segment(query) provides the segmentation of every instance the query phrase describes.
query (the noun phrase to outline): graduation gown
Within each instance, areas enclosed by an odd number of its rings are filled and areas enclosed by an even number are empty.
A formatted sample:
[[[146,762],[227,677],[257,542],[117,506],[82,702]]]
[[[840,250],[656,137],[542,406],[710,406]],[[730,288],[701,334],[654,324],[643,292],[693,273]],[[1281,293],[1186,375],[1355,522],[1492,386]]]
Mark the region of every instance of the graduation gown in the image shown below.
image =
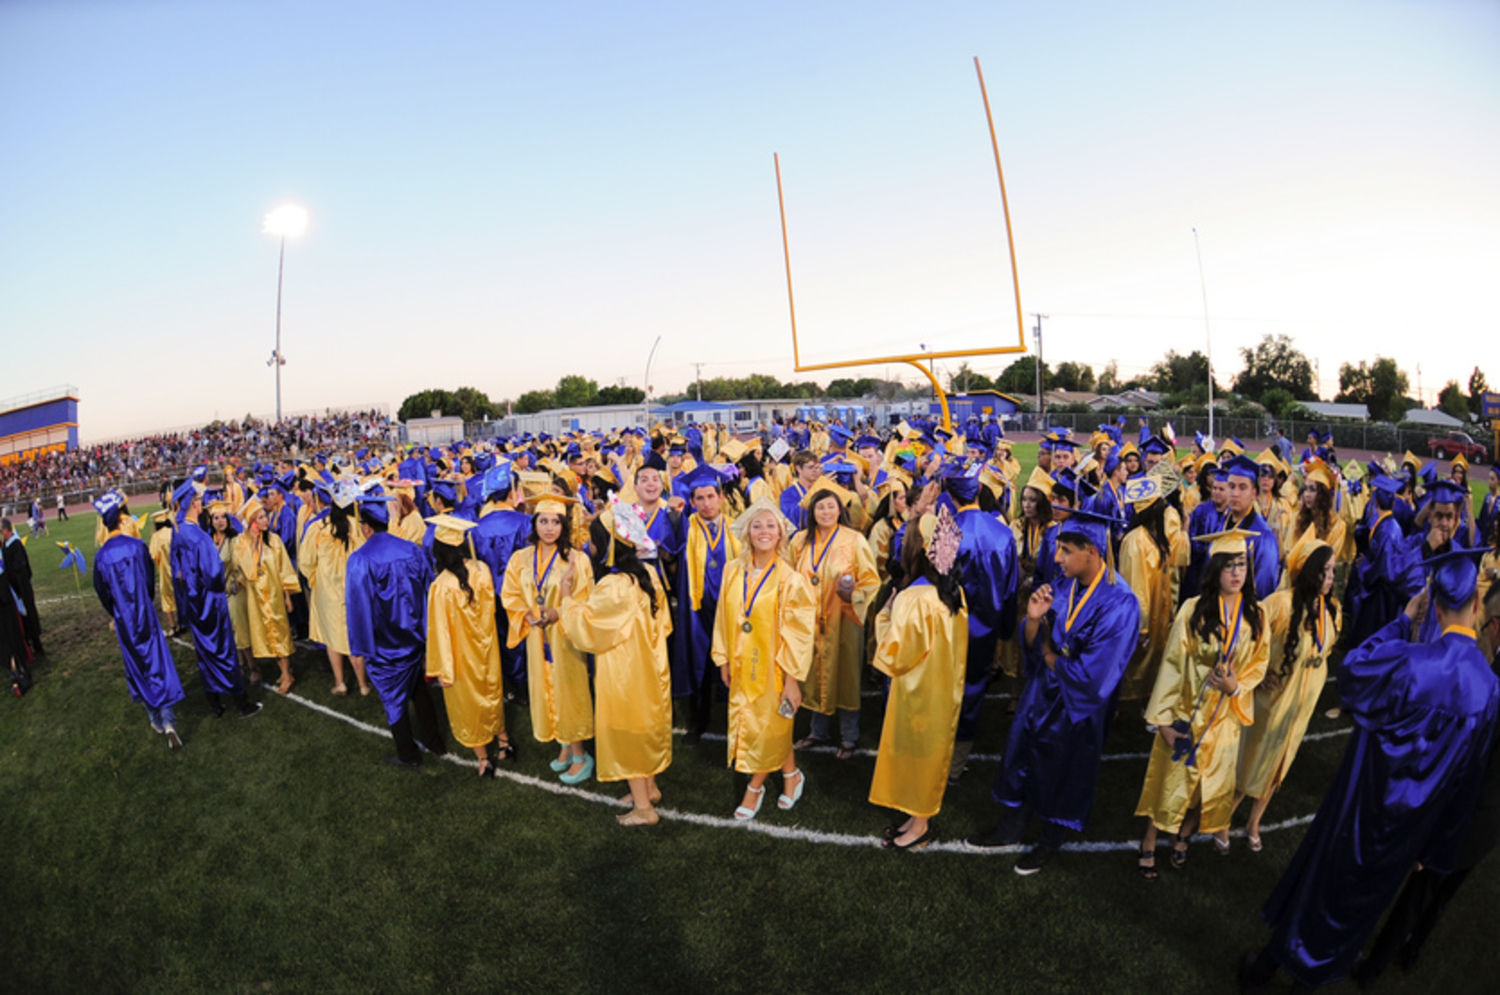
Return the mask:
[[[1026,651],[1025,667],[1028,680],[1017,707],[993,793],[995,800],[1006,807],[1030,806],[1039,817],[1081,832],[1090,814],[1100,760],[1117,690],[1134,649],[1139,625],[1139,606],[1132,591],[1106,567],[1091,594],[1073,578],[1063,578],[1054,588],[1053,608],[1038,626],[1037,638]],[[1046,666],[1042,647],[1049,633],[1059,655],[1053,667]],[[1069,625],[1070,599],[1075,613]]]
[[[225,588],[235,642],[236,650],[248,650],[252,648],[249,617],[249,596],[244,579],[234,555],[236,536],[221,539],[214,537],[225,575]]]
[[[454,738],[465,747],[483,748],[505,730],[503,687],[495,613],[496,599],[493,580],[487,565],[478,560],[464,560],[471,596],[465,593],[453,574],[444,570],[428,588],[426,607],[426,677],[436,678],[442,687],[447,716]]]
[[[345,586],[347,563],[350,554],[364,543],[362,532],[354,522],[350,521],[347,545],[336,538],[328,521],[324,518],[313,522],[304,536],[298,569],[307,580],[309,591],[309,638],[342,655],[349,655]]]
[[[807,488],[794,479],[780,494],[778,500],[782,513],[791,523],[793,527],[800,530],[804,527],[807,510],[800,505],[809,492]]]
[[[786,679],[805,680],[810,669],[816,628],[816,606],[812,587],[786,560],[774,560],[770,578],[753,570],[746,555],[729,561],[714,623],[712,651],[713,664],[729,670],[729,691],[727,764],[742,773],[750,774],[780,770],[792,750],[793,720],[778,713]],[[742,630],[746,620],[753,626],[749,634]],[[746,603],[751,605],[747,620]]]
[[[726,564],[739,553],[739,543],[730,530],[727,517],[721,514],[713,523],[707,523],[695,513],[685,517],[686,543],[679,562],[678,573],[681,583],[677,601],[678,609],[674,635],[678,643],[679,654],[672,659],[672,684],[674,697],[682,697],[697,694],[705,681],[718,682],[712,663],[712,645],[714,637],[714,622]]]
[[[502,586],[513,553],[527,545],[531,529],[531,516],[500,504],[490,503],[481,507],[475,528],[468,532],[477,557],[489,567],[498,589]],[[503,669],[507,680],[519,682],[525,681],[527,672],[526,652],[519,639],[511,640],[509,630],[509,612],[497,601],[496,620],[501,646],[500,651]]]
[[[22,624],[26,639],[35,645],[40,640],[40,626],[35,600],[32,573],[26,546],[13,531],[10,540],[3,549],[4,572],[11,588],[25,612]]]
[[[575,596],[587,600],[594,583],[587,557],[577,550],[542,560],[536,546],[526,546],[512,553],[504,574],[499,600],[506,614],[508,638],[518,649],[523,646],[527,667],[532,732],[537,741],[567,744],[585,740],[594,736],[594,707],[590,691],[587,661],[558,624],[535,628],[527,620],[541,606],[562,610],[559,582],[571,562]]]
[[[927,819],[939,813],[947,782],[965,686],[965,667],[972,624],[966,609],[951,613],[931,583],[922,577],[898,593],[877,621],[877,650],[871,665],[892,679],[869,796],[870,803]]]
[[[1350,643],[1356,645],[1363,642],[1397,616],[1420,586],[1421,574],[1411,559],[1412,548],[1391,512],[1378,512],[1369,530],[1365,555],[1357,561],[1350,576],[1349,613]]]
[[[246,531],[233,539],[235,560],[245,585],[252,655],[258,658],[278,658],[291,656],[294,647],[284,594],[300,592],[300,585],[293,565],[280,538],[268,530],[259,541]]]
[[[670,613],[658,591],[656,614],[652,613],[649,597],[629,575],[614,573],[604,576],[583,598],[576,591],[562,602],[561,621],[566,638],[583,651],[595,654],[595,735],[598,781],[606,782],[655,776],[670,766],[672,753],[671,684],[666,644],[671,628]]]
[[[1303,619],[1292,659],[1286,657],[1285,648],[1293,607],[1293,592],[1285,589],[1262,603],[1269,635],[1268,676],[1254,691],[1254,724],[1242,732],[1237,772],[1237,791],[1258,799],[1278,789],[1295,757],[1327,679],[1327,659],[1338,640],[1339,624],[1331,612],[1319,605],[1323,615],[1321,631],[1309,632]],[[1268,677],[1276,675],[1275,687]]]
[[[1256,596],[1261,600],[1268,598],[1278,588],[1281,571],[1281,548],[1276,532],[1259,512],[1253,509],[1237,524],[1226,524],[1224,528],[1237,528],[1257,533],[1256,537],[1246,539],[1246,553],[1250,568],[1247,584],[1253,583]]]
[[[393,725],[401,719],[408,696],[420,680],[425,658],[425,611],[427,592],[435,576],[427,556],[418,547],[387,532],[376,532],[349,556],[346,571],[346,603],[350,652],[364,658],[368,675],[385,708],[388,723]]]
[[[125,674],[131,698],[154,710],[177,703],[184,697],[179,677],[153,605],[156,571],[145,542],[117,531],[110,534],[96,554],[93,572],[93,583],[100,602],[113,619],[117,641],[122,653]]]
[[[1136,596],[1140,610],[1138,643],[1121,684],[1119,696],[1121,700],[1132,701],[1147,697],[1152,690],[1173,619],[1173,609],[1171,575],[1173,571],[1168,558],[1163,556],[1155,541],[1146,529],[1137,527],[1130,530],[1121,543],[1119,559],[1119,574]]]
[[[1222,656],[1224,636],[1203,641],[1190,631],[1189,622],[1200,597],[1186,600],[1173,623],[1145,717],[1146,723],[1165,728],[1180,720],[1189,722],[1197,750],[1194,764],[1172,759],[1174,751],[1160,735],[1154,736],[1148,767],[1135,815],[1148,817],[1160,831],[1177,833],[1187,813],[1194,807],[1201,807],[1200,833],[1214,833],[1228,828],[1232,814],[1241,728],[1255,721],[1253,691],[1265,675],[1270,649],[1264,618],[1258,637],[1253,636],[1248,619],[1242,619],[1225,662],[1240,684],[1235,696],[1205,689],[1206,681]]]
[[[998,660],[1004,673],[1012,679],[1019,677],[1022,671],[1022,649],[1020,643],[1020,627],[1024,622],[1027,602],[1033,590],[1042,583],[1051,583],[1043,579],[1043,558],[1048,556],[1051,567],[1046,571],[1049,578],[1057,566],[1055,561],[1056,543],[1056,522],[1050,522],[1040,525],[1030,524],[1022,518],[1010,523],[1017,554],[1017,575],[1018,581],[1013,610],[1016,620],[1011,635],[1002,642]]]
[[[196,522],[185,520],[171,531],[170,559],[172,581],[176,588],[176,602],[180,611],[179,622],[191,630],[196,651],[198,667],[207,691],[212,693],[243,694],[243,686],[225,588],[223,564],[213,540]]]
[[[177,610],[175,593],[173,588],[170,555],[171,542],[175,528],[158,528],[153,531],[148,547],[150,556],[157,573],[156,582],[158,606],[164,614],[174,614]]]
[[[1415,864],[1441,874],[1452,871],[1480,791],[1500,705],[1500,684],[1476,647],[1472,630],[1449,628],[1434,643],[1410,644],[1408,620],[1403,612],[1344,658],[1337,687],[1356,725],[1334,781],[1289,866],[1263,908],[1262,914],[1273,932],[1267,950],[1296,981],[1312,987],[1345,976]]]
[[[961,541],[954,567],[967,604],[969,635],[966,645],[966,674],[963,706],[956,733],[960,741],[971,742],[975,737],[984,694],[988,686],[1001,642],[1013,636],[1016,620],[1016,593],[1018,585],[1018,560],[1015,540],[1010,528],[993,515],[973,506],[960,509],[955,518],[961,532]]]
[[[1200,536],[1213,533],[1225,528],[1225,510],[1217,508],[1212,501],[1205,500],[1196,505],[1189,516],[1187,532],[1190,543],[1189,562],[1181,587],[1181,593],[1187,597],[1195,597],[1200,593],[1209,557],[1209,543],[1190,541]]]
[[[872,554],[862,534],[846,526],[840,526],[826,544],[819,543],[815,559],[811,530],[797,533],[791,542],[790,557],[800,573],[810,584],[817,607],[816,628],[811,667],[803,686],[802,708],[830,716],[838,709],[859,710],[861,703],[859,685],[864,654],[864,624],[869,602],[880,588]],[[847,572],[855,578],[850,602],[846,603],[837,595],[837,579]]]

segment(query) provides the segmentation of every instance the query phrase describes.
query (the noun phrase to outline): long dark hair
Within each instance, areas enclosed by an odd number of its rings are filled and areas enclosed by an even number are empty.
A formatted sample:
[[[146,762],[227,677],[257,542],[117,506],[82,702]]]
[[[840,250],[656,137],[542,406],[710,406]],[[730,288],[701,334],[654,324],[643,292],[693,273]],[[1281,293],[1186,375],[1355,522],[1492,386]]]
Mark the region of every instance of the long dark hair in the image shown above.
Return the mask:
[[[330,533],[347,551],[350,541],[350,514],[346,509],[336,504],[331,504],[329,510],[328,520]]]
[[[803,538],[803,544],[810,542],[817,528],[817,524],[813,511],[817,504],[826,498],[833,498],[839,508],[837,526],[849,526],[847,509],[833,491],[825,487],[812,492],[811,496],[807,499],[805,525],[797,534]]]
[[[572,525],[571,514],[572,504],[565,504],[561,516],[561,532],[555,545],[566,561],[572,548],[571,543]],[[531,515],[531,525],[529,537],[529,542],[534,545],[540,545],[541,541],[536,526],[536,521],[540,513]]]
[[[650,570],[644,566],[633,547],[621,541],[614,541],[614,563],[612,567],[606,564],[612,539],[611,530],[601,516],[595,518],[590,525],[590,541],[595,553],[593,564],[596,576],[602,576],[611,571],[629,576],[648,596],[653,617],[658,611],[658,602],[655,584]]]
[[[1301,628],[1305,625],[1308,631],[1315,631],[1323,609],[1329,610],[1336,625],[1338,617],[1338,602],[1331,592],[1326,596],[1321,593],[1323,574],[1328,562],[1334,554],[1332,547],[1324,545],[1313,552],[1307,559],[1297,577],[1293,578],[1292,613],[1279,674],[1284,678],[1290,676],[1295,662],[1295,655]]]
[[[1332,523],[1332,492],[1315,482],[1311,482],[1307,485],[1316,489],[1315,507],[1310,509],[1304,506],[1299,506],[1295,533],[1299,536],[1311,525],[1317,523],[1317,534],[1320,539],[1326,538]]]
[[[1165,514],[1167,503],[1160,497],[1150,503],[1146,508],[1136,511],[1134,521],[1134,526],[1145,530],[1157,548],[1163,560],[1164,567],[1170,559],[1170,544],[1165,531]]]
[[[909,528],[904,538],[901,553],[901,557],[904,579],[900,586],[903,590],[919,577],[927,579],[934,587],[943,603],[953,615],[958,613],[964,603],[955,570],[950,570],[947,575],[939,574],[928,559],[920,534],[914,528]]]
[[[439,574],[446,572],[452,574],[467,597],[467,603],[472,604],[474,600],[474,593],[468,581],[468,571],[463,547],[450,545],[446,543],[434,541],[432,545],[434,559]]]
[[[1220,590],[1219,583],[1220,576],[1228,562],[1233,558],[1244,554],[1219,553],[1212,556],[1208,561],[1200,596],[1190,619],[1189,630],[1205,642],[1216,638],[1223,639],[1227,634],[1222,632],[1219,607]],[[1247,564],[1247,577],[1245,586],[1241,590],[1241,618],[1250,624],[1251,641],[1259,638],[1264,618],[1255,595]]]

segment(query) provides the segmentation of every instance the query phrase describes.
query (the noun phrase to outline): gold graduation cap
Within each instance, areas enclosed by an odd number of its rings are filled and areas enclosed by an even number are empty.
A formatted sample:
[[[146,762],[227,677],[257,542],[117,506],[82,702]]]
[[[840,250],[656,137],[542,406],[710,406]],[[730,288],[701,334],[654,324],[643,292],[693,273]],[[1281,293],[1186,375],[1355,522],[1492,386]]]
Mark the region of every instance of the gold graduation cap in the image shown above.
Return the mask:
[[[1054,479],[1039,467],[1034,467],[1024,486],[1041,492],[1051,501]]]
[[[1277,472],[1289,473],[1289,469],[1276,453],[1268,448],[1255,456],[1255,462],[1261,465],[1268,466]]]
[[[1315,538],[1296,543],[1288,553],[1286,561],[1287,574],[1294,587],[1303,567],[1314,552],[1321,548],[1330,548],[1328,543]]]
[[[1210,557],[1221,554],[1244,554],[1247,549],[1247,540],[1258,536],[1256,532],[1235,528],[1214,533],[1205,534],[1195,537],[1195,541],[1210,543],[1209,552]]]
[[[1403,465],[1409,463],[1413,466],[1413,469],[1420,470],[1424,462],[1408,449],[1403,455],[1400,462]]]
[[[579,503],[577,498],[565,495],[560,495],[549,490],[543,492],[527,495],[522,500],[533,514],[553,514],[561,516],[566,514],[569,505]]]
[[[801,507],[811,509],[813,497],[823,490],[831,491],[839,500],[841,506],[847,506],[855,500],[855,495],[843,487],[833,478],[829,476],[823,476],[813,484],[800,502]]]
[[[1234,455],[1241,455],[1244,451],[1243,447],[1233,441],[1233,439],[1226,439],[1219,445],[1218,450],[1219,454],[1227,453]]]
[[[1316,483],[1331,492],[1336,488],[1333,472],[1327,463],[1320,459],[1314,458],[1303,464],[1303,478],[1305,482]]]
[[[730,436],[719,448],[721,454],[728,463],[736,463],[748,450],[746,444]]]
[[[516,472],[516,476],[520,480],[524,499],[528,499],[533,496],[546,493],[551,490],[551,476],[546,472],[534,470],[522,470]]]

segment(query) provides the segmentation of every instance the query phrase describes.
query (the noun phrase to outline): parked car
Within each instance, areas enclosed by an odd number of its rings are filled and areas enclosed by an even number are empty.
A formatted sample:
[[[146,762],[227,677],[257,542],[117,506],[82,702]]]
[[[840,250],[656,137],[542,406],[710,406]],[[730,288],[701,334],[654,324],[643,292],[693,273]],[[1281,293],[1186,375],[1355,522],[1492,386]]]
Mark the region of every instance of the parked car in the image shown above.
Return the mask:
[[[1450,431],[1443,436],[1429,437],[1427,444],[1429,454],[1440,460],[1446,460],[1461,453],[1470,464],[1485,463],[1487,452],[1484,445],[1476,442],[1465,432]]]

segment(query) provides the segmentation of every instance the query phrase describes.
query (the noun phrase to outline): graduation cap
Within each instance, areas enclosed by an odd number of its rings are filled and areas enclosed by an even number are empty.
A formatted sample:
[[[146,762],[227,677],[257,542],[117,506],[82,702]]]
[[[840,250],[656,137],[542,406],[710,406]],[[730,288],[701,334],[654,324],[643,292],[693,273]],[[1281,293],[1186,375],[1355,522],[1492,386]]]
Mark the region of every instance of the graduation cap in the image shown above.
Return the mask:
[[[1238,476],[1247,478],[1253,481],[1257,481],[1259,477],[1259,465],[1253,460],[1242,455],[1242,449],[1240,454],[1235,455],[1221,464],[1221,470],[1229,477]]]
[[[857,449],[872,448],[881,448],[881,442],[879,438],[873,435],[866,434],[858,437],[855,441],[854,446]]]
[[[1162,455],[1166,455],[1171,452],[1171,447],[1163,440],[1156,436],[1151,436],[1144,441],[1140,446],[1140,450],[1144,453]]]
[[[1429,489],[1438,480],[1437,467],[1435,463],[1428,463],[1417,472],[1420,478]]]
[[[502,460],[484,471],[481,486],[484,498],[488,499],[492,496],[509,491],[513,484],[512,468],[510,462]]]
[[[1433,503],[1456,504],[1464,500],[1467,495],[1466,489],[1460,485],[1448,479],[1441,479],[1430,485],[1427,490],[1428,499]]]
[[[1479,558],[1490,550],[1483,546],[1470,549],[1460,548],[1456,544],[1448,551],[1423,560],[1421,565],[1430,571],[1430,587],[1433,598],[1443,607],[1449,610],[1459,610],[1472,599],[1477,587]]]
[[[1237,438],[1233,438],[1226,440],[1219,445],[1218,452],[1222,455],[1227,453],[1231,456],[1238,456],[1244,452],[1244,448]]]
[[[366,518],[374,521],[389,524],[390,505],[395,499],[385,493],[379,485],[374,485],[368,490],[358,495],[355,500],[358,513]]]
[[[1058,540],[1071,537],[1081,539],[1092,545],[1104,556],[1109,556],[1112,550],[1110,535],[1111,527],[1126,524],[1122,519],[1085,510],[1079,509],[1073,511],[1068,518],[1058,525]]]
[[[1050,502],[1054,484],[1053,478],[1039,467],[1034,467],[1024,486],[1035,490],[1043,494]]]
[[[1408,449],[1401,458],[1400,465],[1405,465],[1410,464],[1413,469],[1420,469],[1423,465],[1423,461]]]
[[[1352,459],[1342,468],[1342,473],[1345,478],[1352,481],[1357,481],[1362,479],[1366,474],[1365,468],[1356,461]]]
[[[1321,548],[1332,548],[1326,541],[1313,538],[1305,541],[1297,542],[1287,554],[1286,563],[1287,575],[1293,586],[1300,575],[1304,566],[1314,553]]]
[[[1054,433],[1048,435],[1047,440],[1050,444],[1050,448],[1054,449],[1059,448],[1080,448],[1083,444],[1065,435]]]
[[[713,487],[721,491],[726,481],[726,474],[706,463],[697,466],[674,481],[674,488],[679,482],[690,499],[697,487]]]
[[[1223,531],[1208,533],[1195,537],[1193,541],[1209,543],[1209,553],[1210,557],[1222,554],[1241,554],[1247,552],[1247,539],[1256,538],[1258,534],[1253,531],[1234,528]]]
[[[469,540],[467,534],[476,524],[449,514],[440,514],[425,518],[424,521],[434,527],[433,538],[435,542],[454,547],[465,545]],[[473,555],[473,548],[470,544],[471,558]]]
[[[976,499],[982,482],[980,478],[981,464],[966,465],[956,462],[942,467],[940,474],[945,490],[959,502],[965,504],[971,503]]]
[[[193,498],[202,494],[207,488],[196,479],[187,479],[175,489],[171,497],[172,503],[181,508],[185,508]]]
[[[736,462],[748,451],[748,447],[737,439],[731,437],[724,442],[720,449],[722,456],[730,462]]]
[[[847,446],[854,438],[853,433],[842,425],[829,425],[828,432],[830,439],[841,445]]]
[[[495,458],[493,454],[489,452],[477,452],[473,458],[473,464],[477,474],[482,474],[495,465]]]
[[[453,481],[440,479],[433,481],[430,485],[431,493],[441,499],[450,507],[454,507],[459,503],[457,484]]]
[[[1304,463],[1302,472],[1305,481],[1309,483],[1316,483],[1331,492],[1335,489],[1335,482],[1333,473],[1329,465],[1322,460],[1315,458]]]

